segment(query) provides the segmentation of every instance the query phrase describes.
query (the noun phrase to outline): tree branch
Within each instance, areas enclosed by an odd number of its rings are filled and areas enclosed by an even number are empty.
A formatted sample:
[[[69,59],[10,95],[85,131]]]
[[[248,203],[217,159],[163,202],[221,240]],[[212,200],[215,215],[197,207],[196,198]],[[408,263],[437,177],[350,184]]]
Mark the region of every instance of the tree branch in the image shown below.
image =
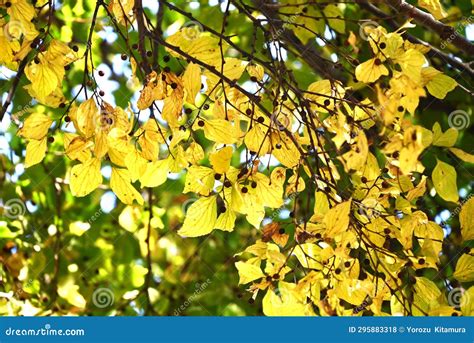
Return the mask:
[[[26,56],[21,62],[17,73],[14,78],[6,99],[0,111],[0,122],[2,122],[7,109],[11,103],[14,95],[19,84],[21,78],[24,72],[25,67],[28,63],[28,59]]]
[[[445,62],[449,64],[454,68],[462,72],[466,72],[472,77],[474,77],[474,71],[469,64],[462,61],[458,58],[455,58],[447,54],[428,43],[410,34],[405,32],[402,36],[409,41],[416,44],[421,44],[430,47],[430,51],[426,54],[430,57],[439,57]],[[372,4],[366,1],[357,0],[358,5],[380,18],[385,20],[389,27],[394,30],[401,26],[387,14]]]
[[[435,19],[432,15],[421,10],[403,0],[385,0],[389,5],[408,17],[414,19],[417,24],[431,30],[439,35],[443,39],[449,39],[451,43],[470,57],[474,56],[474,44],[473,44],[461,35],[456,33],[453,27],[446,25]]]

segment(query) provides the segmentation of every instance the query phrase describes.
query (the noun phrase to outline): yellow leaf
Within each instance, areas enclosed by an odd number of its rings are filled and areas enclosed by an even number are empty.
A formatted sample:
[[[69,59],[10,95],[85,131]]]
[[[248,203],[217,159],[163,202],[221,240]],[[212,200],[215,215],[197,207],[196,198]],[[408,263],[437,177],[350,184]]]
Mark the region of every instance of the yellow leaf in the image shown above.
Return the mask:
[[[98,120],[99,112],[95,102],[93,98],[91,98],[80,104],[75,115],[75,125],[79,132],[87,138],[88,138],[94,135],[97,121]]]
[[[355,71],[357,80],[366,83],[371,83],[379,79],[383,75],[388,75],[389,73],[387,68],[382,64],[378,58],[373,58],[357,66]]]
[[[136,200],[138,204],[142,205],[144,201],[140,193],[132,186],[128,170],[124,169],[114,168],[113,166],[112,170],[110,182],[110,186],[112,190],[122,202],[128,205],[132,205],[134,200]]]
[[[229,232],[233,231],[235,225],[236,215],[234,211],[230,209],[226,208],[225,212],[220,214],[216,222],[215,228],[223,231],[227,231]]]
[[[418,5],[423,8],[427,10],[432,14],[434,18],[439,20],[440,19],[444,18],[448,15],[447,14],[439,0],[418,0]]]
[[[449,148],[449,149],[454,155],[460,159],[465,162],[472,163],[474,163],[474,155],[467,153],[464,151],[460,149],[456,148]]]
[[[344,34],[345,32],[345,22],[343,14],[340,8],[336,5],[331,4],[325,6],[323,11],[325,16],[328,18],[327,20],[330,27],[336,31],[336,32]]]
[[[247,133],[244,138],[244,142],[248,149],[248,150],[253,151],[258,153],[258,156],[262,156],[268,154],[271,148],[271,144],[268,133],[269,129],[263,125],[259,124],[255,124]]]
[[[250,76],[255,78],[259,81],[261,81],[263,79],[265,70],[264,69],[261,65],[253,63],[251,65],[250,62],[247,66],[247,71]]]
[[[26,149],[25,164],[25,169],[33,165],[40,163],[44,159],[47,147],[47,138],[45,137],[40,140],[30,140],[27,145]]]
[[[80,162],[84,162],[90,159],[91,155],[90,149],[93,144],[93,142],[82,137],[78,135],[70,133],[65,133],[64,138],[64,143],[65,151],[68,157],[73,160],[79,160]]]
[[[426,83],[426,87],[429,93],[435,97],[439,99],[444,99],[448,93],[454,89],[457,85],[456,81],[450,77],[431,67],[427,67],[422,70],[422,77]]]
[[[166,42],[174,46],[179,47],[182,51],[195,58],[205,63],[213,65],[218,64],[221,60],[221,53],[218,39],[214,37],[202,35],[197,28],[195,33],[190,33],[186,28],[179,31],[166,39]],[[166,50],[172,55],[178,58],[183,58],[180,54],[167,47]],[[223,50],[225,45],[223,44]]]
[[[190,166],[187,171],[185,183],[185,187],[182,193],[194,192],[203,195],[207,196],[210,192],[214,185],[215,180],[214,175],[214,171],[210,168],[202,166]]]
[[[210,197],[203,197],[199,199],[190,206],[186,214],[182,228],[178,232],[181,236],[190,237],[196,237],[208,234],[215,228],[217,217],[217,207],[216,196],[212,196]]]
[[[456,171],[454,167],[442,161],[438,160],[436,166],[433,171],[432,176],[433,183],[436,190],[440,197],[447,201],[456,202],[458,201],[458,192],[456,178],[457,180],[457,175]]]
[[[52,65],[43,57],[39,56],[39,63],[31,62],[25,69],[25,73],[27,77],[31,82],[31,86],[33,91],[37,94],[39,98],[45,98],[49,95],[55,90],[58,85],[59,81],[58,77],[55,72]]]
[[[217,143],[227,144],[231,144],[236,143],[237,139],[235,135],[236,130],[232,123],[226,120],[222,119],[211,119],[204,121],[203,129],[205,137],[209,140],[213,141]],[[192,129],[198,129],[202,128],[197,124],[201,121],[197,121]]]
[[[312,243],[304,243],[296,246],[293,253],[297,258],[299,262],[304,268],[315,269],[320,270],[323,266],[320,260],[321,260],[320,255],[320,251],[323,249],[317,245]]]
[[[151,162],[148,162],[145,171],[141,177],[140,176],[141,187],[156,187],[164,183],[167,179],[168,174],[169,170],[169,162],[168,158],[163,160],[159,160]]]
[[[474,256],[473,256],[469,254],[463,254],[459,259],[457,262],[455,271],[453,275],[458,281],[463,282],[470,282],[474,281]]]
[[[454,145],[455,144],[458,137],[458,130],[454,129],[455,128],[450,128],[446,131],[443,133],[440,126],[438,122],[436,122],[433,126],[433,133],[432,144],[436,146],[450,147]]]
[[[74,280],[71,278],[64,282],[59,284],[57,292],[59,296],[67,301],[72,305],[79,308],[84,308],[86,305],[86,301],[84,297],[79,293],[79,285],[74,284]]]
[[[195,99],[201,88],[201,74],[199,65],[195,64],[191,62],[188,65],[182,77],[185,91],[186,95],[186,101],[194,105],[195,103]]]
[[[226,146],[218,151],[210,154],[209,159],[210,162],[213,167],[214,171],[219,174],[225,174],[228,170],[230,166],[230,162],[232,157],[233,149],[231,146]]]
[[[102,181],[102,177],[100,169],[101,165],[100,160],[96,158],[92,158],[86,162],[76,165],[71,169],[70,178],[70,183],[71,193],[75,196],[82,197],[90,193],[94,190],[100,185]]]
[[[136,148],[132,148],[130,152],[126,156],[124,161],[127,168],[130,173],[130,177],[132,182],[134,182],[139,179],[141,175],[143,175],[146,170],[147,166],[147,160],[141,156],[140,152]]]
[[[263,311],[266,316],[303,316],[314,315],[310,304],[305,304],[296,290],[296,285],[285,282],[279,282],[277,293],[272,289],[268,290],[262,301]]]
[[[474,240],[474,197],[471,197],[468,201],[464,203],[461,209],[459,216],[460,223],[462,236],[464,241]]]
[[[324,216],[323,222],[326,226],[325,236],[330,238],[334,238],[338,234],[347,230],[349,223],[349,217],[351,206],[351,200],[344,202],[339,204],[330,209]]]
[[[246,284],[253,281],[263,277],[265,277],[265,276],[261,269],[258,265],[253,264],[249,262],[244,262],[240,261],[235,263],[235,265],[238,271],[239,275],[239,284]]]
[[[218,72],[222,73],[225,77],[232,81],[237,81],[241,76],[245,69],[248,62],[235,58],[225,58],[225,63],[222,68],[220,61],[214,61],[213,64]],[[221,78],[215,74],[207,70],[204,74],[206,77],[207,87],[209,92],[215,89],[216,85],[221,82]]]
[[[439,297],[441,296],[441,292],[438,288],[434,282],[425,277],[416,277],[416,282],[414,286],[414,298],[413,303],[417,305],[412,307],[413,315],[418,316],[423,314],[422,310],[425,312],[430,312],[430,311],[439,307]]]
[[[18,135],[26,138],[31,139],[40,140],[47,135],[48,130],[53,122],[47,115],[40,113],[35,112],[30,115],[25,121],[23,127],[18,131]]]
[[[474,316],[474,286],[471,286],[462,296],[460,300],[461,308],[461,309],[463,316]]]
[[[410,78],[410,79],[416,83],[419,83],[421,80],[421,69],[426,60],[423,54],[419,51],[415,49],[409,49],[404,53],[400,56],[395,59],[396,62],[398,62],[402,70],[403,74]]]
[[[192,142],[186,150],[185,153],[187,161],[192,164],[197,164],[198,162],[204,158],[204,151],[202,147],[197,143],[196,142]]]

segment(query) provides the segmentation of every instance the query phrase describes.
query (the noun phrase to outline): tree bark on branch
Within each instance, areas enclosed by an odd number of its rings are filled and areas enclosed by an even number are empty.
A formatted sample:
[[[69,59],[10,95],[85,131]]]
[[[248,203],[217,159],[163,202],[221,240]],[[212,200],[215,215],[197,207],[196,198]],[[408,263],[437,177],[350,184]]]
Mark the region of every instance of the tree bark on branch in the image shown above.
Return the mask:
[[[449,39],[451,43],[470,57],[474,56],[474,44],[469,41],[461,35],[455,32],[454,28],[435,19],[432,15],[421,10],[403,0],[387,0],[386,3],[406,16],[413,19],[419,25],[429,29],[439,35],[441,39]]]

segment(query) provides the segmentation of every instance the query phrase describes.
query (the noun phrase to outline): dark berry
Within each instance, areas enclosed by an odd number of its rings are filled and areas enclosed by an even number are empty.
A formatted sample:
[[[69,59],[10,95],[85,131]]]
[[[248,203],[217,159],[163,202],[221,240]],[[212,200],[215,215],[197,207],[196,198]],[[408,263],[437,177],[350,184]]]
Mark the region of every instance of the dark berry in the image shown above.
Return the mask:
[[[215,181],[216,180],[220,180],[222,175],[218,173],[214,174]]]
[[[192,113],[192,109],[190,108],[186,108],[185,110],[185,114],[189,115],[190,114]]]
[[[261,116],[257,118],[257,122],[262,123],[264,122],[264,117]]]
[[[53,143],[55,140],[53,136],[49,136],[47,139],[48,143]]]
[[[376,58],[374,62],[375,65],[378,66],[382,64],[381,60],[378,58]]]
[[[127,61],[127,55],[126,54],[122,54],[121,57],[121,59],[125,61],[126,59]]]
[[[75,44],[72,48],[72,49],[74,52],[78,52],[79,50],[78,46],[76,45]]]
[[[251,186],[252,188],[256,188],[257,187],[257,183],[254,181],[252,181]]]
[[[203,107],[204,110],[208,110],[210,106],[208,105],[210,104],[205,104]]]
[[[324,106],[329,106],[330,105],[330,101],[331,100],[327,99],[325,100],[324,101]]]
[[[228,180],[227,179],[224,183],[224,186],[227,188],[231,187],[232,185],[230,181]]]
[[[199,120],[198,122],[198,126],[201,127],[202,127],[206,124],[205,123],[203,120]]]
[[[102,77],[103,75],[104,77],[104,73],[101,69],[98,73],[98,75]]]
[[[170,61],[170,57],[167,55],[166,54],[163,58],[163,61],[166,63]]]
[[[380,47],[381,49],[385,49],[386,47],[386,43],[382,42],[381,44],[380,42]]]
[[[243,194],[244,192],[244,194],[248,192],[248,188],[247,187],[243,187],[241,190]]]
[[[367,183],[368,180],[367,179],[364,175],[361,179],[362,184],[363,183]]]
[[[279,234],[284,234],[285,233],[285,229],[284,228],[280,228],[279,230]]]

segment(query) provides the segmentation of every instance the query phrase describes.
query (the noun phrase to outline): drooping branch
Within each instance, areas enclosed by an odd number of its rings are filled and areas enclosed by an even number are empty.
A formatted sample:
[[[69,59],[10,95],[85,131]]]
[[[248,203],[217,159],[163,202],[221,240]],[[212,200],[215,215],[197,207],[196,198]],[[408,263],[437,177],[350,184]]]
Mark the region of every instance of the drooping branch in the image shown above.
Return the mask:
[[[474,56],[474,44],[469,41],[461,35],[455,32],[454,28],[435,19],[432,15],[421,10],[403,0],[387,0],[386,2],[392,7],[407,17],[414,19],[417,24],[431,30],[439,35],[443,39],[449,39],[450,43],[452,44],[469,56]]]
[[[426,54],[430,57],[438,57],[459,71],[468,73],[472,77],[474,77],[474,70],[469,63],[465,63],[457,57],[455,58],[426,42],[421,39],[410,34],[406,32],[402,35],[409,41],[416,44],[421,44],[430,47],[430,51]],[[381,19],[383,19],[392,30],[396,30],[400,25],[390,16],[380,9],[367,1],[363,0],[357,0],[358,5],[375,15]]]

